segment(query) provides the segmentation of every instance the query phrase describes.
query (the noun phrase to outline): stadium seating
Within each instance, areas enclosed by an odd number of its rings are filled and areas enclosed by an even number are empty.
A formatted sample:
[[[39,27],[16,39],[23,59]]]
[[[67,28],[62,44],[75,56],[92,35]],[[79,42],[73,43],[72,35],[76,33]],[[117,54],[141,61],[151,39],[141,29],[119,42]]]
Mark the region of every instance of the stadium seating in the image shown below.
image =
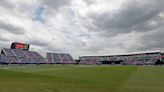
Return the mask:
[[[46,63],[44,57],[42,57],[39,53],[32,51],[23,50],[17,49],[2,49],[1,54],[1,61],[5,62],[3,63],[18,64],[41,64]]]
[[[126,61],[128,65],[129,63],[130,65],[133,64],[146,65],[152,65],[156,63],[156,60],[157,62],[160,58],[160,55],[156,54],[142,54],[138,55],[128,56]]]
[[[100,64],[99,60],[100,61],[104,58],[102,58],[91,56],[92,57],[87,57],[81,58],[80,56],[80,64],[92,65],[99,64]]]
[[[16,43],[16,45],[18,44],[23,46],[23,48],[16,49],[16,48],[7,49],[5,48],[1,50],[0,59],[0,64],[74,64],[76,63],[74,59],[72,58],[70,54],[62,53],[47,53],[47,57],[45,58],[38,53],[34,51],[28,51],[29,48],[25,48],[24,49],[25,44]],[[97,64],[119,64],[136,65],[153,65],[157,63],[163,63],[164,59],[164,53],[158,52],[150,52],[148,53],[143,53],[133,54],[117,55],[99,56],[83,56],[79,58],[80,60],[80,64],[94,65]],[[29,47],[29,45],[27,46]]]
[[[48,63],[62,64],[74,64],[75,62],[71,56],[70,54],[60,53],[47,53],[47,59]]]
[[[114,62],[116,63],[122,61],[120,62],[125,61],[122,63],[130,65],[154,65],[157,61],[161,59],[161,53],[159,52],[155,52],[153,53],[141,53],[137,54],[121,55],[105,56],[86,56],[80,57],[80,64],[101,64],[101,62],[105,62],[103,61],[110,63],[108,64],[112,64],[109,62]]]

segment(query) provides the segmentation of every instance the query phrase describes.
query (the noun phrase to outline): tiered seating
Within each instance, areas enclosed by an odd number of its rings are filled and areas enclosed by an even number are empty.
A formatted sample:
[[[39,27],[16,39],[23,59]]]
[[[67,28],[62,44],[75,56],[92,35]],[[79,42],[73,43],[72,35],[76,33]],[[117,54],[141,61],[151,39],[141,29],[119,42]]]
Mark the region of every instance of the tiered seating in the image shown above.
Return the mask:
[[[60,59],[57,53],[47,53],[47,59],[48,63],[60,63]]]
[[[47,57],[48,63],[62,64],[74,64],[75,62],[73,59],[70,54],[60,53],[47,53]]]
[[[127,64],[133,64],[146,65],[151,65],[156,63],[156,61],[160,59],[160,55],[141,55],[143,54],[136,56],[131,56],[127,57]]]
[[[1,53],[2,53],[2,57],[1,55],[2,59],[0,59],[4,62],[14,64],[19,64],[17,63],[22,64],[41,64],[46,63],[45,60],[41,55],[36,52],[23,50],[17,49],[3,49]]]
[[[159,52],[155,52],[153,53],[145,53],[137,54],[121,55],[105,56],[86,56],[80,57],[80,64],[101,64],[101,62],[108,62],[110,64],[109,62],[113,63],[112,62],[118,63],[118,62],[130,65],[152,65],[156,63],[157,61],[161,59],[161,53]]]
[[[100,61],[104,59],[101,57],[102,58],[92,57],[86,57],[84,58],[80,58],[80,64],[92,65],[99,64],[100,64]],[[99,60],[98,61],[98,59],[99,59]]]
[[[6,52],[4,54],[7,56],[15,56],[13,52],[11,51],[13,50],[7,49],[3,49],[2,51]]]

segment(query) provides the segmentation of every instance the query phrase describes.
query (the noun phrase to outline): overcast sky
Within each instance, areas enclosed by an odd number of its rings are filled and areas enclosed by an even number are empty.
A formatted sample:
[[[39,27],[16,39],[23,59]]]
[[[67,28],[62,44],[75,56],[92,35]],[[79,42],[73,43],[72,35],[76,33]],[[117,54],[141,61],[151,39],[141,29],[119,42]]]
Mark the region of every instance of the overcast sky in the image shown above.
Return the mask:
[[[30,50],[37,51],[43,55],[47,52],[64,52],[72,54],[74,58],[84,55],[97,55],[116,54],[134,52],[155,50],[159,49],[163,50],[164,48],[164,0],[0,0],[0,49],[5,48],[9,48],[12,42],[20,42],[32,44]]]

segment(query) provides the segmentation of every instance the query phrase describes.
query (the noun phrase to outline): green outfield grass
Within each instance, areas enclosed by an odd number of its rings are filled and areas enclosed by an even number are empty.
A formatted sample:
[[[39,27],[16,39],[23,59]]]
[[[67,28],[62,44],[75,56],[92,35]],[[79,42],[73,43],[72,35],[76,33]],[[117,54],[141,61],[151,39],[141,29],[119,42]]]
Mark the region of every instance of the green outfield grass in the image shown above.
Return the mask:
[[[0,66],[0,92],[164,92],[164,67],[158,66],[86,66],[80,65],[82,66],[66,65],[24,65],[20,66],[16,65],[17,66]]]

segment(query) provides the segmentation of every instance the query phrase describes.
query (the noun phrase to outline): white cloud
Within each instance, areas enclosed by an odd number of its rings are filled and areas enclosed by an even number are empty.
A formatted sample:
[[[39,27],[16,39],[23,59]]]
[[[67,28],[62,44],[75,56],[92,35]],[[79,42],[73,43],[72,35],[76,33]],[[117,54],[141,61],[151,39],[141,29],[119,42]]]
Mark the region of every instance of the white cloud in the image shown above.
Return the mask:
[[[9,47],[10,43],[14,41],[29,43],[31,43],[31,50],[35,50],[39,52],[44,55],[47,52],[67,52],[72,54],[76,58],[80,55],[93,55],[114,54],[128,52],[143,50],[150,50],[153,48],[163,48],[163,45],[160,39],[163,39],[163,36],[157,36],[162,32],[164,23],[163,2],[162,0],[146,0],[142,1],[138,0],[61,0],[6,0],[2,0],[0,4],[0,12],[1,10],[0,19],[0,44],[2,44],[0,48]],[[148,44],[146,39],[146,37],[149,41],[152,36],[153,38]]]

